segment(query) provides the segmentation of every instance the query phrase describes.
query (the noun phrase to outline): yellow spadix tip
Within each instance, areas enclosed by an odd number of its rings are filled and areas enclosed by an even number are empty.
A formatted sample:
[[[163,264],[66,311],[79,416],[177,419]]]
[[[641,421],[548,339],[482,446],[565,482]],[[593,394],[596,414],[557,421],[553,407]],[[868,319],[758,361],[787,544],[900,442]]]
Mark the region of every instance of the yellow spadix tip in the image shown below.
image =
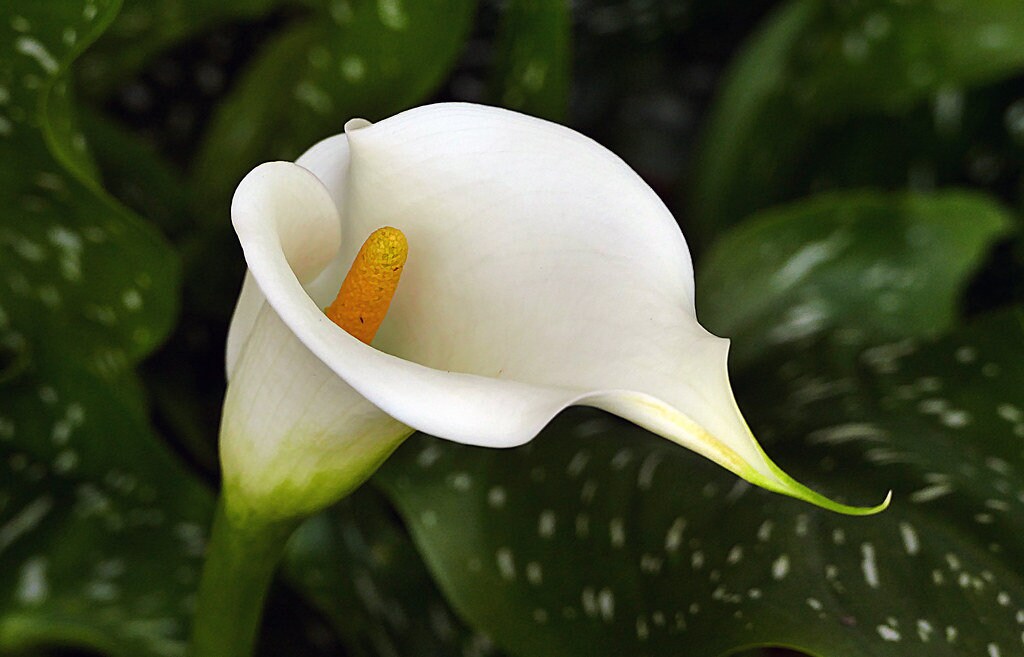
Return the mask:
[[[402,231],[393,227],[382,227],[373,232],[363,244],[341,286],[336,298],[325,310],[327,317],[345,331],[367,344],[371,343],[386,315],[395,292],[408,255],[408,243]]]

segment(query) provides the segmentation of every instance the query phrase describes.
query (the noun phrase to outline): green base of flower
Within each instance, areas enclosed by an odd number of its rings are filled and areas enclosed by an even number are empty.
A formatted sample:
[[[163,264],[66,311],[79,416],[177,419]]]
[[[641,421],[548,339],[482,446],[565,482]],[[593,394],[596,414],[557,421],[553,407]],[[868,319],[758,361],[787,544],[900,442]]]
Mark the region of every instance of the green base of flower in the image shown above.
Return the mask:
[[[241,521],[227,512],[222,498],[218,505],[201,580],[193,629],[191,657],[251,657],[256,640],[266,593],[287,541],[299,521],[291,521],[261,524],[248,518]]]

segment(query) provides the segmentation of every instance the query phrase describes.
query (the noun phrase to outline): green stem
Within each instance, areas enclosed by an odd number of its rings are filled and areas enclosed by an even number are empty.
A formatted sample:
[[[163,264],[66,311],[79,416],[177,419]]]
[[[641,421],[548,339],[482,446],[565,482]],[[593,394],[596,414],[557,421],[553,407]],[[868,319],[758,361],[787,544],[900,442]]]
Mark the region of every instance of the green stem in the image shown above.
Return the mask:
[[[250,657],[257,637],[264,601],[276,567],[282,555],[286,543],[296,524],[291,522],[263,524],[236,520],[226,513],[222,499],[217,507],[201,580],[193,629],[191,657]]]

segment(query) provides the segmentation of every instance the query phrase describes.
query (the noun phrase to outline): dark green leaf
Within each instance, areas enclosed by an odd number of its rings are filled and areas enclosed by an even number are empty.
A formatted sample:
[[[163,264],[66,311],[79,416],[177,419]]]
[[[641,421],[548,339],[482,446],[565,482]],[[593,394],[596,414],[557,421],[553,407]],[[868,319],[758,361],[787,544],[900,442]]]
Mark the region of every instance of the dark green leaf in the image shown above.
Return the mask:
[[[491,634],[499,645],[518,655],[714,655],[757,645],[785,645],[829,657],[1020,654],[1024,619],[1024,581],[1017,566],[1024,555],[1021,506],[1024,418],[1024,334],[1018,316],[997,317],[931,347],[905,342],[869,349],[856,372],[829,369],[820,351],[804,352],[746,376],[746,404],[755,432],[787,438],[770,450],[784,467],[829,493],[843,493],[865,503],[890,486],[897,493],[890,510],[868,519],[839,516],[755,489],[689,453],[608,417],[562,418],[530,446],[510,452],[465,448],[438,441],[425,446],[411,441],[385,469],[380,480],[401,511],[444,590],[471,624]]]
[[[564,121],[568,107],[571,64],[571,14],[568,0],[513,0],[505,11],[496,48],[498,59],[494,74],[495,96],[502,105],[515,110],[556,121]]]
[[[488,638],[467,628],[452,612],[431,578],[407,533],[387,503],[371,487],[365,487],[340,505],[312,519],[302,526],[290,542],[285,568],[287,579],[330,620],[353,655],[415,655],[419,657],[485,657],[499,654]]]
[[[703,238],[709,238],[717,228],[730,226],[748,213],[780,199],[780,190],[790,190],[792,178],[807,179],[805,167],[817,167],[804,156],[831,150],[832,145],[817,138],[823,133],[841,134],[852,118],[905,114],[927,99],[936,98],[936,120],[949,120],[958,89],[992,82],[1019,71],[1024,61],[1024,6],[1012,0],[981,0],[969,3],[949,3],[936,0],[899,4],[881,1],[851,3],[828,0],[792,0],[769,21],[736,61],[718,101],[705,136],[692,197],[693,218]],[[870,142],[887,151],[885,140],[876,135]],[[884,169],[887,160],[876,155],[873,164]]]
[[[120,4],[93,0],[42,2],[17,1],[0,29],[0,167],[5,174],[0,186],[0,242],[5,252],[0,262],[0,478],[0,647],[5,651],[53,642],[82,644],[117,655],[181,655],[209,505],[206,494],[182,470],[151,433],[133,366],[163,338],[173,321],[177,278],[177,260],[158,234],[104,194],[92,175],[95,170],[72,116],[63,72],[74,57],[107,26]]]
[[[112,26],[83,58],[80,72],[83,90],[93,97],[104,97],[118,85],[128,80],[158,53],[179,41],[228,21],[260,17],[278,5],[287,4],[287,0],[127,0]]]
[[[994,240],[1004,235],[1012,224],[1011,215],[987,198],[973,193],[947,192],[933,196],[848,192],[827,195],[762,212],[724,234],[707,253],[699,268],[698,301],[701,321],[712,331],[734,339],[729,363],[736,368],[780,345],[841,329],[849,343],[874,344],[907,336],[937,336],[952,327],[957,318],[959,299],[971,274],[985,257]]]
[[[183,655],[191,614],[191,599],[197,583],[210,508],[209,496],[156,442],[142,412],[137,392],[129,386],[118,388],[91,372],[69,366],[69,361],[47,362],[36,356],[32,375],[22,375],[17,385],[6,387],[0,421],[0,467],[4,472],[0,500],[0,651],[34,644],[71,643],[126,657]]]
[[[358,116],[376,121],[423,100],[443,79],[459,51],[470,24],[475,4],[472,0],[433,0],[426,2],[334,3],[324,7],[325,14],[295,23],[268,43],[215,115],[193,170],[194,187],[203,210],[219,218],[236,184],[250,168],[265,160],[293,159],[318,140],[340,132],[348,119]]]

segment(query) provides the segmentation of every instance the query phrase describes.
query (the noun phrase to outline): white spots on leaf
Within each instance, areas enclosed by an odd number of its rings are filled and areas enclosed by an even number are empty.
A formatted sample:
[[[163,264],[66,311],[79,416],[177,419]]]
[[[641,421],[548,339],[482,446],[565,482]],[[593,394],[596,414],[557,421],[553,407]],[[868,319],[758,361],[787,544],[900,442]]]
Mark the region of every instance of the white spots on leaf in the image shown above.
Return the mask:
[[[53,460],[52,467],[54,473],[58,475],[65,474],[75,469],[78,464],[78,455],[74,450],[66,449],[58,453]]]
[[[472,486],[472,478],[467,472],[455,472],[449,478],[449,485],[455,490],[461,492],[467,492]]]
[[[771,568],[771,576],[777,581],[781,581],[788,575],[790,568],[790,560],[788,554],[782,554],[773,561]]]
[[[543,570],[541,564],[535,561],[527,563],[525,570],[526,578],[529,583],[535,586],[541,585],[543,581]]]
[[[743,558],[743,549],[741,545],[734,545],[727,554],[726,561],[727,564],[732,565],[738,564]]]
[[[16,595],[17,601],[26,606],[37,606],[45,602],[49,594],[49,585],[47,577],[48,561],[43,557],[37,556],[29,559],[22,565],[19,575]]]
[[[25,33],[31,30],[31,23],[24,17],[20,15],[15,15],[11,17],[10,22],[11,29],[20,33]]]
[[[344,79],[351,83],[357,83],[362,81],[366,75],[366,64],[364,60],[357,55],[347,55],[342,57],[339,63],[339,69]]]
[[[332,18],[338,26],[343,26],[350,22],[354,17],[354,13],[351,4],[348,0],[335,0],[330,3],[329,12]]]
[[[798,340],[816,333],[822,329],[830,314],[829,309],[822,300],[812,300],[805,303],[793,306],[786,310],[781,322],[770,330],[768,336],[771,341],[777,343],[784,343]]]
[[[998,23],[991,23],[981,27],[978,32],[977,44],[981,49],[995,50],[1007,48],[1013,41],[1011,32],[1008,26]]]
[[[43,496],[29,503],[11,519],[0,527],[0,553],[21,537],[34,530],[53,507],[53,499],[48,496]]]
[[[122,293],[122,303],[126,309],[133,311],[137,311],[141,309],[143,304],[143,300],[139,291],[133,288],[129,288]]]
[[[325,115],[330,113],[334,107],[332,98],[328,93],[308,80],[299,83],[294,90],[294,95],[296,99],[304,104],[318,114]]]
[[[666,552],[673,553],[677,551],[681,545],[683,536],[686,526],[686,520],[681,517],[677,517],[667,531],[665,538],[665,548]]]
[[[962,410],[953,410],[942,413],[940,417],[941,422],[948,427],[953,428],[962,428],[970,424],[971,418],[970,414],[966,411]]]
[[[975,362],[978,356],[977,349],[969,345],[965,345],[956,349],[954,353],[954,357],[957,362],[963,364],[970,364]]]
[[[614,454],[610,462],[611,468],[618,470],[624,469],[633,459],[633,452],[627,448],[622,448]]]
[[[175,525],[173,529],[173,534],[181,543],[184,553],[191,557],[200,557],[205,553],[207,539],[205,531],[203,527],[195,523],[187,522],[180,522]]]
[[[576,516],[575,521],[575,535],[579,538],[583,539],[588,537],[590,533],[590,519],[588,515],[581,513]]]
[[[663,458],[661,454],[655,451],[648,454],[643,460],[638,470],[637,479],[637,487],[641,490],[645,491],[650,489],[652,485],[655,472],[659,464],[662,462]]]
[[[809,517],[805,514],[799,514],[796,519],[794,533],[799,537],[804,537],[807,535],[809,526]]]
[[[873,544],[865,542],[861,546],[861,567],[864,578],[866,584],[872,588],[879,588],[879,577],[877,567],[875,549]]]
[[[906,522],[899,523],[899,530],[906,553],[910,556],[916,556],[920,550],[920,543],[918,535],[913,526]]]
[[[489,506],[494,509],[500,509],[505,506],[507,499],[507,494],[504,488],[500,486],[493,486],[488,490],[487,501]]]
[[[997,644],[993,643],[989,643],[987,646],[987,651],[988,657],[1001,657],[1001,649]]]
[[[900,359],[913,354],[917,348],[915,340],[907,339],[898,342],[872,347],[864,351],[861,356],[862,361],[878,374],[891,374],[898,371]]]
[[[539,536],[545,539],[549,539],[553,537],[555,533],[557,522],[557,518],[555,512],[551,510],[543,510],[538,518],[538,527],[537,531]]]
[[[839,256],[843,249],[847,247],[852,239],[845,229],[840,229],[825,239],[805,245],[795,252],[776,273],[773,282],[776,287],[783,289],[790,287],[804,278],[817,267]]]
[[[596,417],[584,421],[575,426],[573,430],[573,434],[578,437],[585,438],[600,434],[609,430],[612,426],[608,419],[603,417]]]
[[[442,451],[437,445],[429,445],[419,452],[416,459],[417,464],[422,468],[428,468],[435,464],[442,456]]]
[[[622,548],[626,542],[625,524],[622,518],[617,517],[611,519],[609,522],[609,536],[611,545],[616,548]]]
[[[985,465],[993,471],[1003,475],[1011,475],[1013,469],[1011,465],[1003,459],[994,456],[985,458]]]
[[[55,404],[59,399],[56,389],[48,385],[43,385],[38,388],[37,393],[39,398],[44,404],[51,405]]]
[[[377,0],[378,17],[384,26],[397,31],[406,29],[409,24],[409,17],[404,7],[401,0]]]
[[[884,640],[890,642],[898,642],[902,639],[900,632],[895,628],[888,625],[878,625],[876,629],[880,637]]]
[[[661,573],[664,563],[663,559],[651,554],[645,554],[641,556],[640,563],[640,571],[646,574],[656,575]]]
[[[915,503],[923,503],[930,502],[945,496],[953,492],[953,487],[947,483],[937,483],[910,493],[909,499]]]
[[[822,444],[835,445],[858,441],[873,442],[881,442],[887,440],[887,433],[873,424],[864,422],[851,422],[813,431],[808,434],[808,441],[813,444]]]
[[[15,49],[18,53],[34,59],[45,72],[51,75],[55,74],[59,70],[59,66],[56,60],[41,42],[34,38],[22,35],[16,38],[14,43]]]
[[[581,486],[580,497],[581,502],[588,505],[593,501],[598,489],[597,480],[589,479]]]
[[[57,225],[50,228],[47,233],[47,238],[57,250],[59,255],[58,267],[61,274],[67,281],[76,282],[81,279],[81,255],[83,247],[82,241],[78,234],[65,227]]]
[[[933,111],[935,127],[938,132],[945,135],[955,135],[960,129],[962,124],[965,101],[964,91],[959,88],[943,87],[935,93],[933,101]]]
[[[502,547],[497,550],[495,557],[499,573],[502,578],[510,581],[515,579],[516,575],[516,570],[513,552],[508,547]]]
[[[522,85],[529,91],[535,93],[542,89],[546,78],[547,68],[546,62],[539,60],[531,60],[524,68],[520,77]]]
[[[614,620],[615,600],[613,592],[608,588],[602,588],[597,595],[597,605],[601,618],[608,623]]]
[[[585,469],[591,457],[589,451],[585,450],[578,450],[573,456],[566,468],[566,474],[573,478],[580,476]]]
[[[637,638],[642,641],[646,641],[650,636],[650,628],[645,618],[638,615],[635,626]]]

